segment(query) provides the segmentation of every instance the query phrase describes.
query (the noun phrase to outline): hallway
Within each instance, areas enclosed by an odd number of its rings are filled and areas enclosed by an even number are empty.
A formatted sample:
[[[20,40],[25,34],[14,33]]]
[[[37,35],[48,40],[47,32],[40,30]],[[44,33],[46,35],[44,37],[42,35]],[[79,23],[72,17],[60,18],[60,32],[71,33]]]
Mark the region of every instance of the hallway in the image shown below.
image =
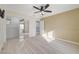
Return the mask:
[[[64,53],[68,54],[75,53],[79,53],[79,46],[65,42],[58,39],[54,40],[50,42],[47,42],[43,37],[39,36],[34,37],[30,38],[27,36],[26,35],[24,39],[12,39],[8,40],[3,49],[1,53],[3,54],[6,53],[7,54],[11,53],[11,54],[15,53],[19,54],[17,53],[26,54],[66,54]]]

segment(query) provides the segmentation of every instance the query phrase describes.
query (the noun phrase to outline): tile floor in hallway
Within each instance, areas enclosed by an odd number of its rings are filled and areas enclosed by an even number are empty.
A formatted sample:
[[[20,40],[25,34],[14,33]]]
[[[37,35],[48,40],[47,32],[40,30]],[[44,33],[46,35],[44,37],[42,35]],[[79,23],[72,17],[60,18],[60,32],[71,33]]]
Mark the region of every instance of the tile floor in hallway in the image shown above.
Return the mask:
[[[26,36],[25,35],[25,39],[8,39],[6,44],[5,42],[5,45],[2,51],[1,53],[0,51],[0,53],[5,54],[63,54],[61,53],[66,54],[64,53],[68,54],[75,53],[79,53],[79,46],[77,45],[71,44],[63,41],[57,40],[59,39],[53,40],[50,42],[46,41],[43,37],[39,36],[34,37],[30,38]]]

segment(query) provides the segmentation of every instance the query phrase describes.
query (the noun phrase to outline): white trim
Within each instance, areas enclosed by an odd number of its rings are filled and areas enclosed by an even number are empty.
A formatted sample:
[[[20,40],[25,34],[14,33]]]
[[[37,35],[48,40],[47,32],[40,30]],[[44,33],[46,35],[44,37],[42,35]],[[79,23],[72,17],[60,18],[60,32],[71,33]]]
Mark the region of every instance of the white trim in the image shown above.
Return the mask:
[[[79,45],[79,43],[72,41],[63,39],[59,39],[57,40],[61,40],[72,44]]]

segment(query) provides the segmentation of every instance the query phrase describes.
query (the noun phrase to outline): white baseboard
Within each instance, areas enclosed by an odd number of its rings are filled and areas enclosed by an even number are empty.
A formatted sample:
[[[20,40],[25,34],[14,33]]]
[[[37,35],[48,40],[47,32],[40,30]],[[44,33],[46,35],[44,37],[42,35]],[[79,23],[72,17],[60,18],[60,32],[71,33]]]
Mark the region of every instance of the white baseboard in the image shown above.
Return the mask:
[[[73,41],[62,39],[57,39],[60,40],[70,43],[75,45],[79,45],[79,43]]]

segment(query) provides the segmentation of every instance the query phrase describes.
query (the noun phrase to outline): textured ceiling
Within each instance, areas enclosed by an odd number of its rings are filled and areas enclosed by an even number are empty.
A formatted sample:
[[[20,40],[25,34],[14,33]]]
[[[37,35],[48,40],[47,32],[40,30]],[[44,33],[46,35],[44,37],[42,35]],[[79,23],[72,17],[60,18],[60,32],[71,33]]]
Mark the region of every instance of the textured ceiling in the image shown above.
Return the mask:
[[[38,7],[42,4],[7,4],[3,5],[0,5],[0,7],[2,7],[6,9],[7,10],[8,10],[20,13],[26,15],[26,17],[31,16],[35,16],[33,15],[40,16],[40,13],[36,14],[34,14],[35,10],[36,12],[37,10],[33,8],[33,5],[38,6]],[[60,13],[70,10],[77,8],[79,8],[79,5],[77,4],[50,4],[50,8],[49,6],[48,10],[52,10],[54,12],[50,13],[45,13],[44,17],[47,16],[48,16]]]

